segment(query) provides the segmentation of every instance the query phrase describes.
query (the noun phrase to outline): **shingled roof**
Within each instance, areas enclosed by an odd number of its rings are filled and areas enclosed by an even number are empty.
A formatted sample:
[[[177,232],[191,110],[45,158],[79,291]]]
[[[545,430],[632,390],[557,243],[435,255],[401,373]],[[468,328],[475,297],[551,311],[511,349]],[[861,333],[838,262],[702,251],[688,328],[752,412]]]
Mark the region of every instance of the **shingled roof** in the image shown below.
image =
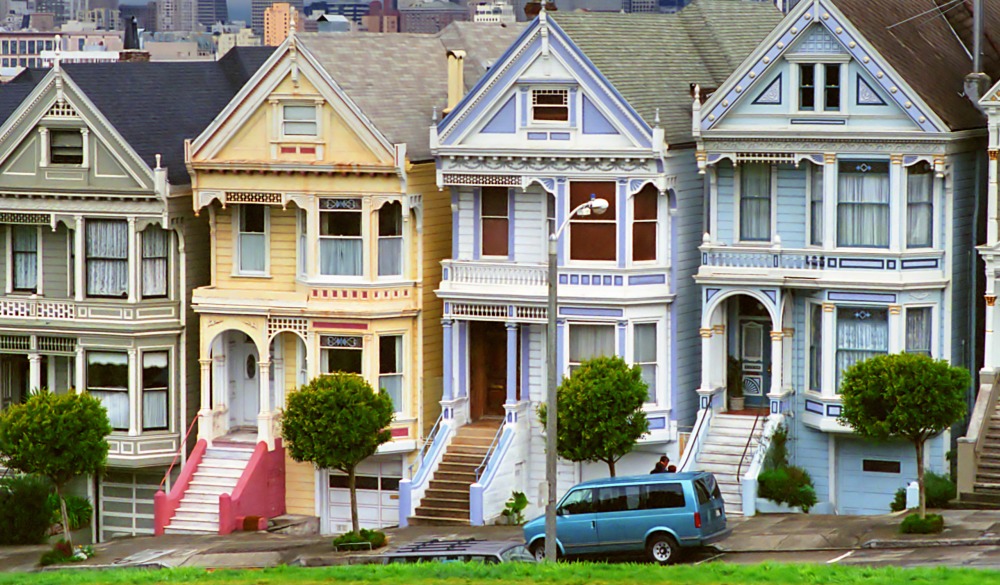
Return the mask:
[[[161,155],[161,164],[168,168],[168,180],[175,185],[190,184],[190,179],[184,161],[184,139],[195,139],[228,103],[275,49],[269,47],[237,47],[219,61],[167,62],[128,62],[63,64],[63,70],[128,143],[151,168],[155,167],[157,154]]]
[[[0,127],[4,124],[8,118],[44,77],[48,70],[41,69],[24,69],[17,76],[5,83],[0,84]]]
[[[657,110],[668,144],[692,143],[690,84],[696,83],[706,88],[719,87],[736,68],[759,44],[783,17],[771,2],[749,2],[745,0],[696,0],[676,14],[548,13],[650,126],[654,126]]]
[[[430,160],[429,133],[434,108],[440,114],[447,101],[447,50],[461,49],[467,51],[464,73],[466,88],[471,87],[487,69],[518,37],[524,26],[505,26],[489,23],[454,23],[436,35],[423,34],[347,33],[332,35],[306,33],[297,35],[299,40],[371,122],[391,143],[406,143],[410,161]]]

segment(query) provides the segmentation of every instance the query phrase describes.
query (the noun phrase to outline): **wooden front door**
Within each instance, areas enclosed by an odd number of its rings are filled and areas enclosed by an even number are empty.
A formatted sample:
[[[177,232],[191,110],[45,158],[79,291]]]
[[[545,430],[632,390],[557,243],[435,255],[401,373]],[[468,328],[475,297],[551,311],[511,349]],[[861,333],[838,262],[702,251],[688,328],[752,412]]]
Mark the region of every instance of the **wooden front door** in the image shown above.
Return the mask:
[[[507,370],[506,347],[506,332],[504,324],[499,322],[470,322],[469,342],[470,346],[470,418],[474,421],[484,416],[504,416],[503,406],[506,399],[506,376]]]

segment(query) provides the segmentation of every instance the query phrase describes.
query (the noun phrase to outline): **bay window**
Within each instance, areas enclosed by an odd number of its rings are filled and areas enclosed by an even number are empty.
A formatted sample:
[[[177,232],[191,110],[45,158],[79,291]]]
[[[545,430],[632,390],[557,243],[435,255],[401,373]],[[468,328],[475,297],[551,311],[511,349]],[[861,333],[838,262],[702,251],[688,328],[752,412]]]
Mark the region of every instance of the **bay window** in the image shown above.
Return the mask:
[[[823,354],[822,343],[822,305],[818,304],[809,304],[809,324],[810,328],[809,347],[809,389],[818,392],[822,389]]]
[[[148,351],[142,353],[142,430],[168,430],[168,414],[169,362],[168,351]]]
[[[598,357],[615,355],[615,325],[570,324],[569,329],[569,368],[571,373],[580,367],[582,362]]]
[[[570,206],[571,210],[588,201],[593,197],[606,199],[609,208],[602,214],[593,214],[586,216],[575,215],[570,221],[570,259],[575,260],[615,261],[617,257],[617,225],[616,182],[571,182],[570,187]]]
[[[771,166],[763,163],[751,163],[742,165],[739,170],[740,174],[740,241],[771,241]]]
[[[151,226],[142,232],[142,294],[143,298],[166,297],[168,293],[168,260],[170,235],[168,231],[155,226]]]
[[[238,262],[239,272],[245,274],[264,274],[267,269],[267,218],[269,211],[267,207],[262,205],[240,204],[238,211]]]
[[[889,216],[890,194],[888,161],[841,161],[838,166],[837,235],[837,245],[843,247],[887,248],[889,243]]]
[[[905,312],[905,352],[931,356],[932,350],[932,309],[928,307],[908,307]]]
[[[102,405],[107,409],[108,415],[112,428],[117,431],[127,431],[129,427],[128,356],[126,352],[98,351],[89,351],[86,355],[87,361],[86,380],[87,392],[101,401]]]
[[[391,202],[382,206],[378,213],[378,276],[401,276],[403,267],[403,235],[402,206],[400,202]]]
[[[12,287],[14,291],[35,292],[37,288],[38,258],[38,228],[34,226],[28,226],[12,225],[11,230],[12,274]]]
[[[363,272],[362,209],[362,199],[320,199],[320,274],[325,275],[352,276],[361,276]]]
[[[824,187],[824,173],[822,165],[814,165],[811,167],[810,180],[810,245],[823,246],[823,223],[824,213],[823,209]]]
[[[482,187],[481,192],[481,256],[509,257],[509,190],[505,187]]]
[[[363,345],[361,336],[322,335],[320,340],[322,359],[321,363],[322,373],[332,373],[336,372],[362,374]]]
[[[658,189],[653,185],[647,185],[633,196],[633,220],[632,231],[633,261],[651,261],[656,260],[657,250],[657,223]]]
[[[934,175],[929,164],[925,162],[920,162],[908,169],[907,178],[907,248],[932,247],[933,209],[933,179]]]
[[[837,311],[836,328],[836,365],[837,377],[836,384],[838,394],[844,371],[857,362],[879,355],[888,354],[888,311],[884,308],[860,307],[839,307]]]
[[[129,233],[127,221],[121,220],[93,220],[87,220],[85,228],[86,232],[85,252],[86,256],[87,295],[91,297],[107,297],[118,298],[128,296],[128,265]]]
[[[657,400],[657,323],[643,323],[633,325],[633,362],[641,367],[642,377],[648,388],[648,397],[646,402],[655,404]]]
[[[403,337],[398,335],[379,336],[379,388],[385,390],[391,398],[393,403],[395,412],[400,413],[404,411],[403,402]]]

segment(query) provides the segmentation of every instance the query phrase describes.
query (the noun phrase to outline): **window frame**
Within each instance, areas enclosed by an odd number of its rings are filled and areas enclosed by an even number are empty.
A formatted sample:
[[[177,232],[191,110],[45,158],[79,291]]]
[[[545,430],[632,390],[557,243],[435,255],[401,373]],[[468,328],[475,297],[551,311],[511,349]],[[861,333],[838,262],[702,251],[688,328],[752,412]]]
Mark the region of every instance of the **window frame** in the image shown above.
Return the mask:
[[[529,120],[530,124],[534,125],[557,126],[569,126],[571,117],[571,95],[576,95],[571,93],[568,87],[537,87],[530,90],[528,98]],[[555,109],[560,107],[565,108],[565,119],[550,119],[540,118],[536,116],[536,108]],[[539,104],[536,100],[536,95],[561,95],[565,96],[563,105],[555,104]]]
[[[406,233],[406,215],[404,206],[401,201],[387,201],[377,211],[375,220],[376,226],[376,265],[375,272],[379,280],[390,280],[405,278],[407,268]],[[398,241],[399,253],[399,273],[386,274],[382,273],[381,255],[383,242]],[[382,235],[382,213],[389,208],[399,209],[399,235]]]
[[[232,276],[265,278],[270,277],[270,206],[266,205],[241,203],[236,205],[237,209],[233,223],[234,237],[234,247],[235,251]],[[263,233],[264,245],[264,266],[262,271],[248,270],[242,270],[242,234],[257,234],[261,232],[246,232],[242,230],[244,210],[252,205],[262,208],[264,216],[264,229]]]
[[[660,260],[660,239],[659,235],[660,229],[660,194],[655,185],[647,184],[629,198],[629,206],[632,219],[630,229],[631,247],[630,260],[633,265],[654,264]],[[652,245],[652,258],[636,259],[637,249],[636,245],[637,239],[637,228],[641,226],[648,226],[652,225],[653,236]],[[652,218],[639,218],[637,212],[637,205],[640,195],[649,196],[651,191],[653,202],[652,206],[653,214]]]
[[[370,216],[369,209],[362,197],[332,197],[328,198],[321,198],[318,207],[318,215],[319,227],[317,231],[318,275],[325,279],[346,279],[359,280],[364,278],[368,272],[369,253],[367,249],[366,240],[367,231],[365,218]],[[347,240],[360,242],[361,256],[358,266],[360,270],[359,274],[327,273],[323,271],[324,263],[323,240]],[[338,214],[352,214],[357,217],[358,235],[323,235],[325,214]],[[357,206],[350,208],[345,207],[324,209],[324,206],[347,205],[336,203],[323,203],[327,201],[355,201]]]
[[[569,208],[568,213],[580,204],[574,202],[573,193],[573,185],[599,185],[603,187],[592,194],[600,196],[608,200],[609,207],[602,215],[593,214],[586,216],[574,215],[570,220],[565,235],[569,264],[583,264],[599,266],[607,266],[611,263],[617,264],[618,260],[628,251],[620,249],[619,240],[621,227],[618,221],[618,184],[613,181],[593,181],[584,180],[570,182],[568,191],[569,199]],[[579,258],[574,255],[574,231],[578,228],[596,225],[613,231],[612,242],[615,255],[611,258]]]
[[[130,429],[132,408],[128,369],[128,361],[129,355],[127,351],[120,351],[120,348],[89,348],[85,350],[84,365],[85,388],[88,393],[92,394],[94,390],[105,393],[125,394],[129,406],[127,419],[124,427],[115,427],[109,412],[109,421],[111,424],[113,432],[128,432]],[[119,354],[125,356],[126,371],[125,372],[125,386],[107,386],[97,387],[91,385],[90,356],[93,354]]]
[[[87,141],[84,136],[83,130],[79,128],[67,127],[48,127],[47,132],[48,166],[52,166],[66,168],[84,168],[87,159],[86,155]],[[79,150],[79,162],[75,162],[76,158],[75,152],[76,146],[73,145],[74,152],[73,156],[74,162],[58,162],[55,160],[56,138],[59,135],[74,135],[79,136],[80,143]]]
[[[43,238],[40,231],[40,227],[35,225],[15,224],[10,224],[7,231],[8,269],[8,292],[15,293],[40,294],[40,285],[42,277],[41,264]],[[33,287],[17,287],[17,255],[33,255],[35,264],[35,281]],[[15,250],[15,233],[17,229],[34,230],[35,250],[28,252]]]
[[[903,192],[900,198],[904,205],[905,213],[903,213],[906,224],[905,232],[906,236],[904,244],[906,249],[930,249],[935,247],[935,231],[936,189],[937,179],[933,166],[926,161],[920,161],[905,168]],[[930,224],[928,228],[928,241],[924,243],[913,243],[911,239],[910,220],[911,206],[929,207]],[[917,202],[910,202],[910,184],[911,174],[927,174],[930,178],[929,192],[927,201]],[[913,173],[914,169],[922,166],[925,170],[920,173]]]
[[[407,370],[406,357],[407,344],[406,335],[402,332],[381,332],[377,335],[378,345],[378,375],[377,386],[380,390],[383,389],[382,383],[383,377],[394,377],[399,379],[399,404],[394,403],[394,413],[401,416],[408,412],[406,396],[406,368]],[[382,347],[382,343],[383,339],[398,339],[398,355],[395,357],[398,364],[399,371],[395,372],[383,372]]]
[[[880,355],[886,355],[891,352],[892,342],[892,331],[890,327],[890,314],[889,307],[884,305],[837,305],[834,310],[834,338],[833,342],[834,348],[834,357],[835,383],[834,394],[838,396],[841,394],[842,370],[838,369],[839,355],[841,351],[865,351],[872,354],[868,358]],[[841,348],[839,342],[840,331],[839,331],[841,319],[840,314],[841,310],[850,311],[862,311],[866,310],[875,311],[885,312],[886,339],[886,345],[884,352],[871,352],[873,351],[854,348]]]
[[[631,324],[632,359],[631,364],[638,365],[642,370],[644,366],[652,366],[654,379],[654,383],[648,390],[647,398],[644,404],[656,406],[660,403],[659,381],[660,375],[659,361],[660,351],[660,323],[657,319],[650,321],[638,321]],[[654,333],[653,339],[655,344],[654,348],[652,361],[639,361],[637,357],[638,350],[637,329],[641,327],[647,327],[652,325]],[[650,396],[654,399],[649,400]]]
[[[825,244],[826,227],[825,214],[825,200],[826,194],[825,183],[826,165],[825,164],[811,164],[808,171],[807,186],[808,193],[806,214],[807,220],[807,247],[823,248]],[[817,222],[813,206],[819,204],[818,227],[819,232],[817,235]],[[816,198],[816,186],[817,174],[820,180],[819,199]]]
[[[92,218],[86,218],[83,225],[85,242],[84,249],[84,296],[89,299],[127,299],[132,285],[131,280],[128,276],[129,252],[135,245],[133,238],[126,236],[126,254],[124,258],[104,257],[91,257],[88,250],[87,241],[89,236],[88,231],[88,227],[91,222],[112,222],[124,224],[127,235],[129,231],[127,220],[123,219],[100,217],[94,217]],[[93,260],[112,261],[119,263],[124,263],[126,267],[126,279],[124,292],[120,295],[104,295],[91,293],[90,288],[90,262]]]
[[[937,328],[935,318],[935,305],[931,304],[905,305],[902,312],[902,327],[903,338],[901,343],[903,352],[925,355],[934,358],[936,354],[935,347]],[[910,311],[927,311],[930,327],[928,345],[926,349],[918,348],[911,349],[908,345],[909,336],[908,331],[908,326],[909,322],[908,318]]]
[[[893,229],[899,229],[899,226],[893,226],[892,218],[893,192],[891,162],[882,158],[874,157],[872,158],[860,158],[838,159],[836,166],[836,180],[834,224],[831,228],[836,230],[833,234],[835,248],[843,249],[878,250],[890,250],[893,245]],[[840,236],[840,213],[841,205],[856,206],[872,206],[877,205],[885,207],[886,218],[885,223],[885,245],[842,244]],[[871,163],[886,164],[885,174],[887,183],[888,197],[886,203],[855,202],[841,201],[841,190],[840,183],[841,177],[844,173],[840,167],[846,164],[873,164]]]
[[[574,321],[566,323],[566,371],[568,375],[580,367],[583,361],[573,361],[573,328],[586,327],[599,327],[612,329],[612,338],[611,353],[600,356],[593,356],[589,358],[606,356],[609,357],[617,355],[617,323],[610,322]]]
[[[806,357],[807,361],[806,378],[807,390],[822,394],[823,390],[824,351],[823,336],[823,304],[816,302],[808,302],[807,307],[806,323],[807,327],[807,348]],[[814,312],[818,312],[818,323],[815,319]]]
[[[800,53],[786,56],[786,60],[795,65],[791,69],[794,78],[793,107],[793,113],[806,115],[813,117],[833,116],[840,117],[848,115],[845,109],[845,92],[849,84],[848,70],[851,56],[842,54],[826,54]],[[839,106],[835,109],[827,109],[827,89],[834,87],[839,90]],[[839,66],[838,77],[838,85],[827,87],[827,68],[830,64]],[[802,86],[803,72],[803,67],[813,67],[813,78],[811,86]],[[802,108],[804,90],[809,90],[812,95],[812,107]]]
[[[137,359],[139,372],[139,389],[141,409],[140,424],[142,432],[151,431],[169,431],[171,424],[170,402],[171,375],[171,348],[151,348],[144,348],[140,351]],[[163,354],[166,358],[166,387],[147,388],[145,376],[145,356],[153,354]],[[145,397],[147,391],[154,392],[163,392],[164,396],[166,419],[164,426],[147,426]]]
[[[320,120],[320,105],[314,102],[303,102],[290,101],[277,104],[278,110],[278,122],[279,134],[282,140],[288,141],[307,140],[318,140],[322,135],[322,130]],[[314,116],[312,120],[304,120],[290,119],[286,117],[286,108],[312,108],[314,112]],[[287,132],[287,126],[289,123],[294,124],[300,124],[313,123],[316,132],[310,134],[294,134]]]
[[[154,225],[150,225],[140,232],[141,247],[139,251],[139,274],[138,283],[140,290],[140,295],[142,299],[169,299],[171,291],[171,287],[170,268],[171,264],[170,260],[172,247],[172,231],[163,227]],[[147,294],[145,290],[144,277],[145,267],[147,260],[162,260],[164,264],[163,278],[164,282],[164,294]],[[166,242],[165,251],[163,256],[146,256],[145,240],[147,231],[155,228],[159,229],[164,232]]]
[[[363,376],[365,371],[365,344],[362,336],[347,334],[325,334],[320,336],[320,360],[319,367],[321,375],[326,375],[338,372],[348,373],[352,373]],[[329,367],[331,352],[339,350],[357,352],[360,356],[360,362],[357,372],[347,372],[343,370],[330,370]],[[338,344],[337,339],[343,340]]]
[[[480,257],[488,259],[511,259],[512,242],[510,236],[512,192],[508,187],[480,187],[479,192],[479,243]],[[487,253],[487,226],[495,223],[499,226],[503,222],[503,239],[506,250],[502,253]],[[504,198],[503,215],[486,215],[486,208],[487,190],[499,199],[501,190],[505,193]],[[490,252],[498,252],[500,251],[491,249]]]
[[[735,167],[734,186],[735,195],[734,200],[734,225],[733,225],[735,241],[742,245],[767,245],[774,241],[776,230],[776,219],[777,207],[776,203],[777,183],[777,165],[770,163],[743,163]],[[743,168],[748,165],[759,165],[766,166],[769,171],[768,176],[769,186],[768,207],[769,234],[767,239],[743,239],[742,219],[743,211],[742,207],[743,199]],[[765,197],[750,197],[754,200],[763,200]]]

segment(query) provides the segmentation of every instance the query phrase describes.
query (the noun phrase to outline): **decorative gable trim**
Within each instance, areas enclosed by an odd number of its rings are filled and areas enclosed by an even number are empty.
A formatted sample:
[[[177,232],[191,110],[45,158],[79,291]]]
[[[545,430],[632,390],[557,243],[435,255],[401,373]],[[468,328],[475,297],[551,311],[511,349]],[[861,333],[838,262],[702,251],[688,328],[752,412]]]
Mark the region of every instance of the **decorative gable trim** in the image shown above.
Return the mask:
[[[782,101],[782,76],[780,73],[764,90],[759,93],[757,97],[752,103],[756,105],[781,105]]]
[[[929,107],[870,46],[837,8],[823,0],[804,0],[797,5],[743,64],[704,105],[701,110],[699,125],[702,131],[710,130],[735,106],[742,96],[782,58],[796,42],[802,32],[815,22],[821,24],[839,43],[844,50],[865,69],[890,98],[924,132],[948,132],[947,126]]]
[[[856,80],[857,91],[856,100],[856,105],[873,105],[882,106],[887,104],[878,93],[867,82],[859,73]]]

